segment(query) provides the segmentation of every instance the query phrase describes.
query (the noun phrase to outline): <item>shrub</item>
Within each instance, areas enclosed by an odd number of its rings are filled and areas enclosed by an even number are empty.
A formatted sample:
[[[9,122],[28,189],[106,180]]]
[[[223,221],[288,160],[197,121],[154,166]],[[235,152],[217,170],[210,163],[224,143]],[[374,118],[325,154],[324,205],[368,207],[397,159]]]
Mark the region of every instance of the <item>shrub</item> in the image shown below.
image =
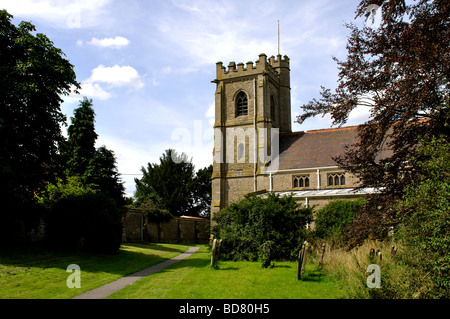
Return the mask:
[[[351,223],[356,216],[357,211],[368,202],[362,199],[357,199],[355,200],[335,200],[330,202],[317,212],[315,223],[315,233],[317,237],[322,238],[338,237],[341,233],[343,228]]]
[[[312,221],[312,208],[302,208],[292,196],[282,197],[272,194],[265,198],[250,194],[240,201],[232,204],[214,215],[213,220],[216,224],[213,228],[213,235],[222,239],[222,255],[225,259],[254,261],[260,259],[265,267],[269,266],[272,260],[294,259],[298,253],[302,240],[305,236],[305,226]]]
[[[47,236],[49,243],[53,246],[66,250],[76,250],[109,253],[113,253],[117,252],[120,246],[122,234],[121,212],[113,199],[101,193],[91,193],[69,195],[65,196],[54,202],[47,217]]]
[[[92,189],[84,185],[81,177],[77,176],[71,176],[66,178],[66,180],[61,179],[57,179],[55,184],[48,183],[44,189],[40,191],[35,194],[35,198],[37,202],[47,208],[51,208],[54,204],[63,198],[76,195],[78,196],[95,192]]]
[[[420,141],[419,152],[425,157],[421,160],[413,160],[418,170],[418,176],[411,184],[407,185],[405,195],[397,208],[401,216],[405,216],[399,229],[398,236],[406,246],[404,261],[413,268],[419,270],[421,281],[414,281],[417,296],[421,298],[450,298],[450,256],[449,252],[450,246],[450,145],[445,137]]]

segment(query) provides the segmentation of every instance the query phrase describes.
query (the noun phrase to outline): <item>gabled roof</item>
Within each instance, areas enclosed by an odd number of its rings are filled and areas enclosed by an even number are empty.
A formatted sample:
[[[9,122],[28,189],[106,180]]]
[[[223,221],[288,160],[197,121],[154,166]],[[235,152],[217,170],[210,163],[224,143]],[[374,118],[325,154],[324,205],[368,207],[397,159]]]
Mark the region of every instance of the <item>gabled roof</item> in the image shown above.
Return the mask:
[[[350,145],[356,142],[358,134],[357,130],[357,126],[350,126],[348,127],[315,130],[304,132],[281,133],[279,143],[279,170],[308,168],[319,167],[336,166],[337,164],[332,158],[343,154],[345,150],[345,145]]]

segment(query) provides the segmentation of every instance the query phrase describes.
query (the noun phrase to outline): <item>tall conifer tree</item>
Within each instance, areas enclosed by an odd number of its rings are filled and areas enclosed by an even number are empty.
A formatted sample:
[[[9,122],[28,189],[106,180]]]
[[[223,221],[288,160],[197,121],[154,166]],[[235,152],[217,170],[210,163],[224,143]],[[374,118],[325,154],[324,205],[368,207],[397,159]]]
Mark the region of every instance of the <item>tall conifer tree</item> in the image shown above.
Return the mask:
[[[85,98],[80,102],[80,106],[74,110],[74,115],[71,119],[71,124],[68,129],[68,140],[61,144],[61,152],[65,167],[65,176],[80,176],[84,184],[88,187],[94,190],[100,191],[111,197],[121,206],[124,202],[123,193],[124,189],[116,165],[116,159],[112,151],[103,146],[96,149],[95,144],[98,135],[95,130],[95,112],[93,108],[92,100]]]

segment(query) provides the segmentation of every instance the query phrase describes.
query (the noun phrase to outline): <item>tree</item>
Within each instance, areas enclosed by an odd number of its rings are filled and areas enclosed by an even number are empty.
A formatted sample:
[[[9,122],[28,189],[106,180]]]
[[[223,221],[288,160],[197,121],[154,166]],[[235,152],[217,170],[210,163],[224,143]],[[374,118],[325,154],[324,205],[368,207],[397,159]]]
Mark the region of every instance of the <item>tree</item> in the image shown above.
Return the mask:
[[[92,101],[85,98],[80,102],[80,106],[74,110],[74,115],[71,119],[71,124],[68,128],[68,138],[67,143],[64,147],[66,156],[66,176],[84,175],[89,166],[91,161],[95,154],[95,142],[98,136],[98,135],[95,131],[95,114]]]
[[[32,228],[32,223],[38,223],[42,210],[34,203],[34,193],[47,182],[54,180],[56,160],[58,154],[57,143],[63,139],[60,127],[66,119],[60,108],[62,100],[61,96],[70,94],[72,87],[79,88],[73,66],[66,58],[61,49],[56,48],[51,40],[42,33],[34,34],[35,28],[30,22],[22,22],[16,27],[11,21],[13,17],[4,10],[0,10],[0,176],[1,182],[0,191],[2,223],[6,225],[0,235],[0,242],[5,243],[16,242],[24,238],[22,229]]]
[[[102,146],[96,149],[95,144],[98,135],[95,130],[95,114],[92,101],[85,97],[80,103],[80,106],[74,110],[74,115],[71,119],[71,124],[68,128],[68,140],[60,142],[60,147],[65,177],[77,176],[81,177],[84,185],[91,189],[101,191],[116,201],[119,206],[124,205],[124,188],[119,175],[116,165],[116,159],[113,152]]]
[[[51,40],[42,33],[33,34],[35,26],[28,22],[21,22],[18,27],[11,23],[12,16],[4,10],[0,10],[0,177],[2,181],[0,192],[3,198],[2,204],[9,202],[14,205],[33,198],[33,193],[42,186],[45,182],[53,179],[55,159],[58,153],[57,143],[63,139],[60,127],[66,120],[60,108],[62,100],[61,96],[70,94],[72,86],[78,89],[79,87],[73,67],[60,49],[56,48]]]
[[[171,215],[176,216],[180,216],[189,211],[191,198],[191,194],[194,183],[195,172],[193,163],[188,160],[186,154],[178,155],[175,150],[169,149],[160,157],[160,164],[154,164],[148,163],[147,168],[142,167],[143,178],[139,179],[135,178],[136,188],[135,196],[137,205],[150,201],[157,205],[158,208],[168,210]]]
[[[99,190],[115,200],[118,205],[121,206],[125,204],[124,191],[124,187],[119,174],[116,164],[116,159],[113,151],[109,150],[104,145],[98,148],[97,148],[93,156],[89,161],[89,165],[83,175],[83,178],[87,186],[95,190]]]
[[[211,181],[211,177],[213,169],[212,165],[198,170],[194,179],[193,187],[191,191],[191,201],[189,210],[188,215],[206,217],[210,217],[210,208],[212,196]]]
[[[338,86],[333,94],[330,89],[322,88],[320,100],[315,99],[302,106],[304,113],[296,119],[301,123],[309,117],[321,114],[330,114],[334,125],[341,125],[345,124],[351,111],[360,105],[370,106],[370,120],[358,127],[359,139],[355,144],[348,147],[344,155],[335,159],[340,166],[356,175],[361,180],[361,187],[378,187],[384,192],[379,196],[373,196],[367,214],[356,219],[359,228],[383,234],[397,219],[391,202],[398,200],[404,192],[404,186],[415,178],[415,170],[411,159],[420,157],[417,151],[418,136],[425,138],[442,134],[449,136],[449,94],[450,56],[448,52],[450,37],[450,3],[440,0],[411,2],[388,0],[379,0],[375,1],[363,0],[358,5],[355,19],[369,17],[371,13],[368,9],[379,6],[378,14],[382,15],[381,25],[377,28],[366,26],[359,28],[354,24],[345,25],[351,30],[347,45],[348,56],[344,62],[334,58],[339,68]],[[382,150],[389,149],[384,157],[380,157]]]

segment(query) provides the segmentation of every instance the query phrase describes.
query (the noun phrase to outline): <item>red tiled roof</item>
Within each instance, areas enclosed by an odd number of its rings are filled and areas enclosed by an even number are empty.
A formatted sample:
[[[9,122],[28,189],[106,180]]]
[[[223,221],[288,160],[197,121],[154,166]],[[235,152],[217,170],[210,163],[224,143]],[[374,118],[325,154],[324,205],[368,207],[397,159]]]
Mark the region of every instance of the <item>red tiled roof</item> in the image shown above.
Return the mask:
[[[187,219],[203,220],[206,218],[191,216],[183,215],[181,216],[180,217],[180,218]]]
[[[357,126],[351,126],[347,127],[315,130],[304,132],[280,133],[280,139],[279,170],[290,169],[295,169],[330,166],[336,166],[337,164],[332,158],[343,154],[345,145],[350,145],[356,142],[358,134],[357,130]]]

